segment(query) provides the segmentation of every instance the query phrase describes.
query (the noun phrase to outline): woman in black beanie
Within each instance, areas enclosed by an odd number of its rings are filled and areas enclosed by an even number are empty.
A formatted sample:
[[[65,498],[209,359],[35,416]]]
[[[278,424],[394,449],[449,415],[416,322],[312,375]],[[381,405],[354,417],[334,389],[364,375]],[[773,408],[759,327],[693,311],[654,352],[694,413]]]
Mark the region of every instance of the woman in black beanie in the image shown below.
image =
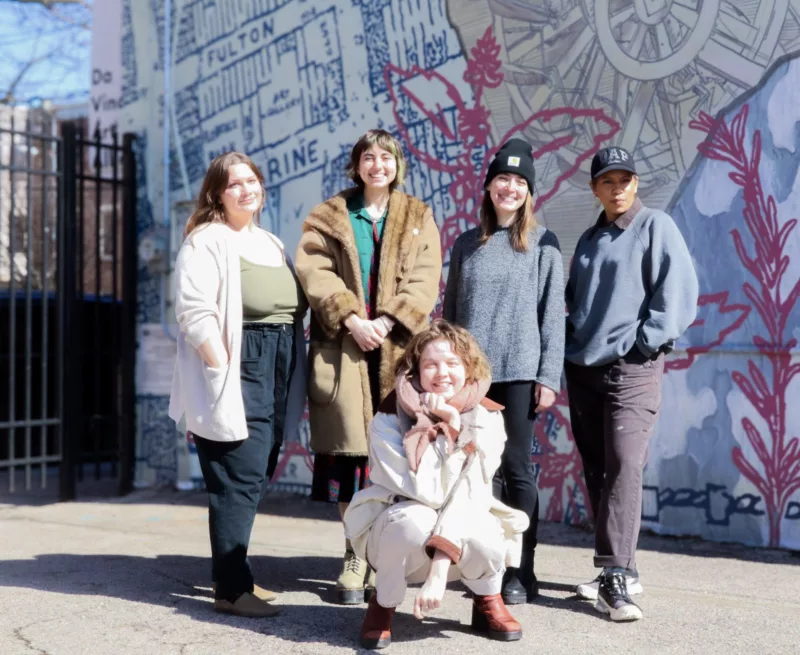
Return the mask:
[[[521,562],[508,564],[501,594],[506,604],[524,603],[539,594],[534,565],[539,509],[538,492],[531,460],[534,421],[537,413],[552,406],[559,388],[564,354],[564,318],[563,267],[558,240],[554,234],[535,221],[532,198],[535,176],[531,147],[525,140],[514,138],[505,143],[496,154],[488,169],[480,215],[480,226],[460,235],[452,248],[442,317],[469,330],[487,355],[492,366],[492,384],[487,397],[504,406],[503,414],[508,438],[499,471],[495,477],[494,492],[499,499],[530,516],[530,526],[524,535]]]

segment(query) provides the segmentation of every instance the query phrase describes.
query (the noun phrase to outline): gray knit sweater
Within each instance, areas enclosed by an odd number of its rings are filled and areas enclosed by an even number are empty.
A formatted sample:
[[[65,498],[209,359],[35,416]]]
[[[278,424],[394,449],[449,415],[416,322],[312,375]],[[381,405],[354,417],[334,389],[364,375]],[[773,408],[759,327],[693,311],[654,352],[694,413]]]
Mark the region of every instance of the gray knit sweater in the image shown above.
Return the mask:
[[[443,317],[469,330],[487,355],[492,367],[493,382],[536,381],[554,390],[559,391],[564,354],[564,318],[563,265],[558,241],[555,234],[538,225],[529,235],[529,248],[526,253],[513,250],[507,229],[498,229],[483,246],[479,244],[480,228],[471,229],[458,237],[452,250],[443,307]]]

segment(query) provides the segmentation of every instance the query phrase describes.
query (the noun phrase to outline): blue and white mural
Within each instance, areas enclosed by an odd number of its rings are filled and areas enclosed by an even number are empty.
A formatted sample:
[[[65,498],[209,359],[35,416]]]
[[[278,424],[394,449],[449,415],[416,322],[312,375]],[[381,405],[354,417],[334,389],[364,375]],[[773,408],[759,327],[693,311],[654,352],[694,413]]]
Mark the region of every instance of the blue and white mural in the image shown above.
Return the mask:
[[[269,200],[261,222],[293,249],[308,209],[347,185],[343,170],[351,144],[367,128],[382,126],[401,138],[410,162],[408,190],[430,204],[440,225],[445,262],[454,238],[477,219],[475,205],[488,158],[508,134],[520,133],[534,145],[537,174],[537,217],[558,234],[567,260],[576,241],[599,211],[588,189],[588,161],[597,147],[616,142],[635,152],[643,201],[673,213],[691,248],[702,284],[698,318],[668,363],[663,412],[645,473],[644,524],[655,531],[800,548],[800,410],[789,399],[798,397],[798,296],[800,292],[800,203],[798,199],[800,67],[800,0],[635,0],[217,0],[172,0],[168,17],[163,2],[123,0],[123,130],[139,133],[140,322],[150,352],[164,352],[174,331],[168,266],[208,162],[218,153],[236,148],[252,156],[265,173]],[[189,445],[166,417],[167,399],[147,357],[141,357],[136,482],[192,485],[200,482]],[[570,432],[564,394],[552,411],[537,422],[534,453],[546,518],[573,522],[587,519],[580,462]],[[301,492],[309,488],[311,460],[307,434],[285,447],[275,484]]]

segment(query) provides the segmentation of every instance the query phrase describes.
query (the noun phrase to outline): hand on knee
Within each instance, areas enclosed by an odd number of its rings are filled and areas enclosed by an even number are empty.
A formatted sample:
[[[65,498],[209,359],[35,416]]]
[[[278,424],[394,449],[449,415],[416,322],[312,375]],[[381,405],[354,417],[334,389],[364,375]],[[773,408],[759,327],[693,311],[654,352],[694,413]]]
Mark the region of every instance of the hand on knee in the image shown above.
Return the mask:
[[[447,583],[447,577],[451,561],[445,554],[437,550],[434,556],[428,576],[420,591],[415,599],[413,611],[415,617],[421,620],[425,615],[441,607]]]

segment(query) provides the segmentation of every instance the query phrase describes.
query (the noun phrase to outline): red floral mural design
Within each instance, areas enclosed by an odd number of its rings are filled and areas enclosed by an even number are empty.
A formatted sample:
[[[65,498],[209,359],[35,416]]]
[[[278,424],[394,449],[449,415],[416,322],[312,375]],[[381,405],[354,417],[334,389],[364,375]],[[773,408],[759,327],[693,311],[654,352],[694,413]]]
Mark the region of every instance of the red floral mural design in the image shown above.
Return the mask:
[[[745,141],[748,108],[745,104],[729,123],[702,112],[699,119],[690,123],[690,127],[705,133],[709,136],[697,149],[708,159],[724,162],[731,166],[730,179],[742,189],[745,206],[743,216],[750,238],[749,248],[741,231],[737,228],[730,230],[736,252],[744,268],[754,280],[743,283],[742,290],[762,321],[765,333],[753,337],[753,342],[772,370],[766,375],[752,359],[748,360],[747,373],[735,372],[732,378],[767,426],[768,435],[764,435],[749,418],[742,419],[743,430],[760,463],[760,468],[746,458],[740,447],[734,447],[732,457],[735,465],[764,497],[769,523],[769,546],[780,546],[781,519],[791,496],[800,488],[800,441],[797,436],[788,438],[786,420],[787,392],[790,382],[800,371],[800,364],[791,362],[791,353],[798,341],[785,335],[789,318],[800,295],[800,279],[796,280],[784,296],[784,279],[790,268],[786,245],[797,224],[795,217],[779,224],[775,198],[763,190],[759,168],[762,144],[760,130],[754,130],[749,153]]]

